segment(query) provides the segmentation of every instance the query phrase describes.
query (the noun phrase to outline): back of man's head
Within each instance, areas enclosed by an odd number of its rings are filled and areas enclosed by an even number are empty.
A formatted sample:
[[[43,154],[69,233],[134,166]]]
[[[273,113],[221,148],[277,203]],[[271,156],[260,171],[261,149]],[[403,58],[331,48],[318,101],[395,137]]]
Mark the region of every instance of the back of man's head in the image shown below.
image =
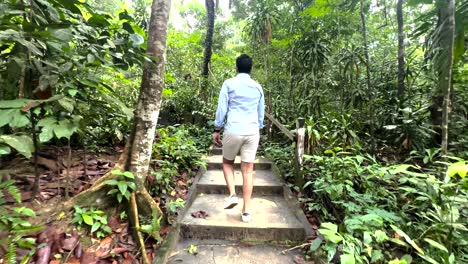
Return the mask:
[[[236,58],[236,66],[239,73],[245,73],[250,74],[252,67],[253,63],[252,58],[245,54],[243,54]]]

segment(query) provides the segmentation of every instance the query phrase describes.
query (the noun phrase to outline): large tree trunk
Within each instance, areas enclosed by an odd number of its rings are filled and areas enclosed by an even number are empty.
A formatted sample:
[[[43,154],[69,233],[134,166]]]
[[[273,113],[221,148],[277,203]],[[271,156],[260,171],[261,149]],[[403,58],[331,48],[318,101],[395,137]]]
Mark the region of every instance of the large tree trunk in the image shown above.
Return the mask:
[[[453,69],[453,54],[455,30],[455,0],[445,0],[439,9],[440,21],[441,22],[439,31],[439,46],[440,48],[436,58],[436,67],[438,74],[438,87],[439,93],[443,98],[442,111],[441,144],[442,154],[446,156],[448,147],[448,133],[449,117],[451,105],[452,67]]]
[[[204,58],[202,70],[202,75],[206,77],[209,75],[209,66],[211,61],[212,51],[212,46],[214,30],[214,22],[215,18],[214,1],[212,0],[205,0],[208,21],[207,22],[207,29],[205,41]]]
[[[404,39],[405,35],[404,34],[404,30],[403,25],[404,27],[403,18],[403,12],[402,8],[403,4],[403,0],[398,0],[397,5],[397,12],[398,34],[398,97],[400,101],[403,99],[403,96],[405,92],[405,82],[404,84],[405,76],[405,54]]]
[[[153,0],[151,11],[151,17],[148,31],[148,37],[147,52],[153,62],[145,63],[137,108],[135,112],[134,127],[125,151],[120,158],[114,169],[117,169],[134,172],[137,189],[135,193],[132,197],[132,202],[136,201],[137,208],[132,208],[136,216],[132,223],[134,226],[138,226],[138,216],[137,214],[159,218],[163,214],[159,206],[149,194],[145,186],[145,183],[151,156],[156,127],[159,114],[162,96],[162,91],[164,87],[165,57],[168,18],[171,4],[171,0]],[[69,204],[77,204],[83,206],[106,206],[113,205],[117,199],[107,195],[109,188],[104,181],[114,178],[114,174],[108,173],[100,179],[88,190],[81,193],[69,201]]]

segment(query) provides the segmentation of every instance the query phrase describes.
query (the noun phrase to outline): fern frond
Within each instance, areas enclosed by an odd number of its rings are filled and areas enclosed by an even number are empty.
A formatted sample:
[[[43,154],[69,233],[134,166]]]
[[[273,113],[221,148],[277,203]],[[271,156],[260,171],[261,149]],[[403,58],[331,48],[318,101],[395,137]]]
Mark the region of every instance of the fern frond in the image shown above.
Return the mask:
[[[6,188],[6,189],[9,194],[19,203],[21,203],[22,202],[21,198],[21,194],[19,190],[16,185],[11,185]]]
[[[8,264],[16,264],[16,260],[17,254],[16,255],[17,248],[15,243],[10,243],[8,248],[7,255],[6,253],[5,258]]]

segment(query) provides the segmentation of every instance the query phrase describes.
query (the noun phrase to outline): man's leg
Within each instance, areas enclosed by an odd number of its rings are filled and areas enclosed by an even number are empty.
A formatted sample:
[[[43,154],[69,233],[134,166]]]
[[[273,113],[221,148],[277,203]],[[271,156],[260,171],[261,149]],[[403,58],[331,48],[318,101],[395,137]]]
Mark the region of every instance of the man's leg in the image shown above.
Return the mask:
[[[234,160],[229,160],[223,157],[223,172],[227,187],[228,187],[229,192],[230,196],[235,195],[235,191],[234,172]]]
[[[249,212],[251,212],[251,198],[253,190],[253,175],[254,163],[252,162],[241,162],[241,170],[243,178],[243,198],[244,204],[243,206],[242,213]]]
[[[243,194],[244,204],[243,208],[242,213],[251,213],[251,198],[253,190],[253,176],[254,164],[256,156],[256,152],[259,144],[259,134],[253,135],[245,136],[245,141],[241,148],[241,170],[243,178]],[[246,222],[251,221],[247,217]]]
[[[240,137],[231,133],[225,132],[223,136],[223,172],[226,183],[230,194],[225,203],[224,208],[226,209],[230,209],[234,207],[238,204],[238,199],[235,192],[234,169],[234,161],[236,156],[239,151],[240,145]]]

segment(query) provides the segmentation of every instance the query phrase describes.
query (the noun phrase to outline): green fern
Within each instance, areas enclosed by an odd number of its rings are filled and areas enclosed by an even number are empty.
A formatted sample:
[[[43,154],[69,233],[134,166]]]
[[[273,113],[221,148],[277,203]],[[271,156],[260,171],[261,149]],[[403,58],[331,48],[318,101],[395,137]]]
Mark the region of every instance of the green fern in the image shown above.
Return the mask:
[[[8,264],[16,264],[16,260],[17,256],[16,254],[17,248],[16,243],[10,243],[8,247],[8,250],[6,256],[5,254],[5,258]]]

